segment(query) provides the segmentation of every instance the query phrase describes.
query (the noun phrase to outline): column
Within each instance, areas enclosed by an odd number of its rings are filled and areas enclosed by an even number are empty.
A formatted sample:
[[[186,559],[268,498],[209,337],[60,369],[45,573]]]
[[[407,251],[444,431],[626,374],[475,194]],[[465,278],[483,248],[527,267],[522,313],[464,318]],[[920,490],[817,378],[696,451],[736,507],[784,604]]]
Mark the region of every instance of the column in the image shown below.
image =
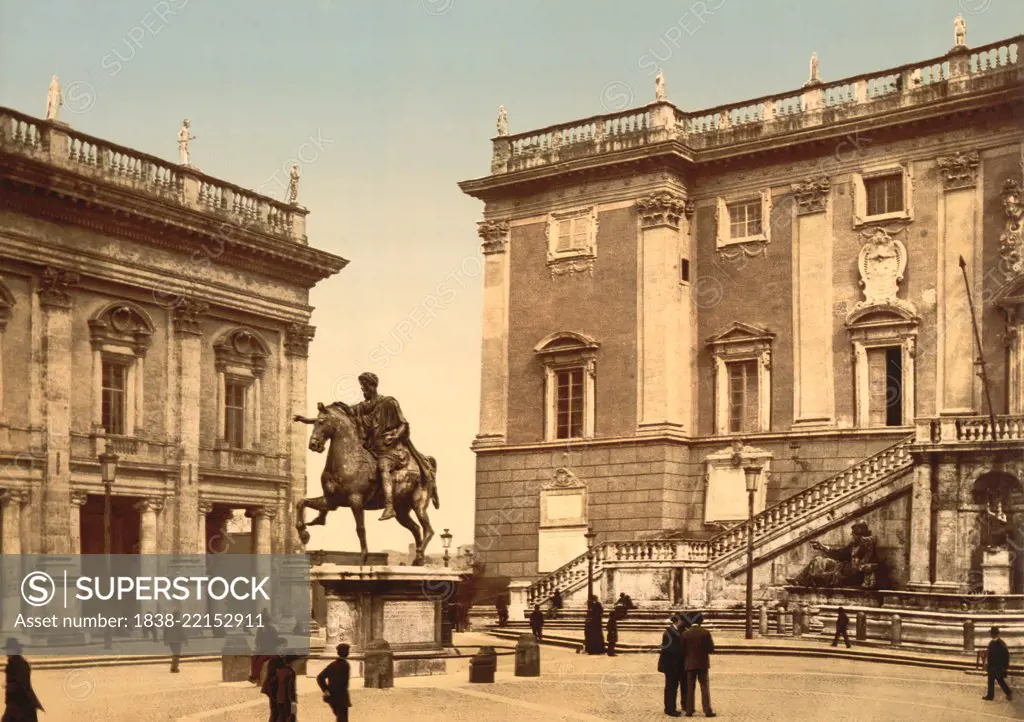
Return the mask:
[[[87,501],[88,496],[85,492],[79,491],[72,491],[70,497],[70,517],[71,545],[70,554],[81,554],[81,508]]]
[[[136,403],[125,403],[125,416],[124,433],[128,436],[134,436],[136,423]],[[127,373],[125,383],[126,390],[135,388],[137,381],[137,373],[136,364],[133,363],[127,367]]]
[[[285,353],[288,378],[288,397],[283,405],[286,416],[300,415],[307,416],[311,412],[306,407],[308,346],[314,336],[315,327],[303,324],[290,324],[285,337]],[[283,551],[287,553],[302,552],[302,545],[295,530],[294,516],[296,505],[307,495],[306,462],[309,428],[304,424],[290,423],[287,428],[287,432],[290,486],[285,522],[289,530],[289,542]]]
[[[144,408],[145,370],[145,356],[137,350],[136,360],[134,364],[135,384],[134,390],[135,392],[135,412],[132,427],[131,436],[138,436],[140,431],[145,428]]]
[[[272,553],[271,532],[271,521],[275,515],[275,510],[263,506],[255,509],[247,510],[246,516],[252,518],[252,553],[259,555],[268,555]]]
[[[935,570],[933,590],[952,593],[959,591],[960,586],[958,578],[957,563],[960,552],[961,541],[958,531],[958,479],[959,475],[956,458],[952,456],[940,456],[937,461],[938,473],[938,481],[936,489],[936,497],[933,501],[935,532]]]
[[[102,427],[102,359],[101,344],[98,342],[93,342],[92,353],[92,426],[97,427]]]
[[[682,284],[680,266],[682,257],[694,261],[689,250],[689,236],[679,232],[686,205],[684,197],[674,192],[661,191],[637,200],[640,225],[638,244],[639,270],[638,307],[639,366],[638,373],[638,426],[641,433],[683,432],[692,429],[692,390],[695,380],[692,358],[696,320],[693,311],[693,299],[688,287]]]
[[[503,443],[506,435],[508,404],[508,332],[510,253],[510,225],[507,220],[485,221],[478,223],[478,234],[482,241],[484,275],[482,332],[480,425],[477,438],[483,443]]]
[[[0,504],[2,504],[3,526],[3,534],[0,540],[3,555],[20,555],[22,551],[22,507],[29,502],[29,493],[24,490],[5,490],[0,493]]]
[[[212,550],[207,549],[207,516],[213,511],[213,503],[201,500],[198,503],[198,513],[197,554],[210,554]]]
[[[976,153],[968,155],[958,154],[952,157],[941,157],[936,160],[943,187],[938,203],[938,309],[937,406],[940,414],[972,414],[981,411],[981,403],[977,396],[974,360],[977,355],[973,334],[970,308],[959,262],[961,256],[966,260],[976,308],[981,310],[981,234],[977,177],[980,161]],[[979,334],[985,329],[979,317]]]
[[[201,376],[201,346],[202,340],[201,321],[208,308],[207,304],[194,299],[184,298],[174,309],[174,326],[177,366],[174,372],[177,376],[177,426],[179,437],[179,490],[174,501],[176,505],[177,553],[193,553],[200,543],[196,536],[198,528],[199,445],[200,435],[200,409],[202,401]]]
[[[225,405],[226,399],[226,383],[225,370],[223,365],[218,364],[217,369],[217,397],[216,401],[217,409],[217,417],[215,436],[215,440],[222,440],[225,435],[225,419],[226,409]]]
[[[915,462],[913,469],[913,486],[911,511],[909,588],[927,590],[931,585],[932,496],[932,466],[922,454]]]
[[[79,274],[48,266],[43,273],[38,291],[44,338],[42,358],[44,426],[45,430],[46,460],[42,493],[41,534],[41,549],[44,554],[68,554],[71,546],[70,521],[70,391],[72,383],[71,343],[72,331],[72,299],[67,290],[78,283]]]
[[[158,546],[157,529],[157,512],[163,508],[163,500],[159,498],[149,498],[135,503],[135,509],[140,513],[140,554],[156,554]]]
[[[252,432],[252,445],[254,449],[258,449],[260,444],[261,432],[262,406],[262,372],[258,372],[255,376],[253,383],[253,409]]]
[[[4,348],[4,334],[13,303],[7,299],[8,291],[0,279],[0,427],[5,419],[4,410],[3,364]],[[0,444],[4,438],[0,435]]]
[[[794,427],[822,427],[834,425],[835,410],[833,339],[833,283],[832,264],[833,246],[832,213],[828,202],[831,187],[827,178],[805,180],[792,186],[797,201],[793,229],[793,264],[792,271],[794,323]]]

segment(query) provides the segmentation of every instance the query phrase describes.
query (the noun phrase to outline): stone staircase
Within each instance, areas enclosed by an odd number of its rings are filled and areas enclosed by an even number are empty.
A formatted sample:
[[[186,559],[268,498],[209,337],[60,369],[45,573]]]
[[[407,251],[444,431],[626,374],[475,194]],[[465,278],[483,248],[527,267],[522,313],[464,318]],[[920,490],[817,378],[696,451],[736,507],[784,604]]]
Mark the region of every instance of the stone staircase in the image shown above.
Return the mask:
[[[839,473],[766,509],[754,517],[753,532],[755,564],[819,533],[839,520],[853,516],[856,511],[879,503],[904,491],[911,484],[913,462],[908,449],[914,442],[914,436],[909,436]],[[743,522],[708,540],[708,569],[718,575],[728,578],[746,570],[746,550],[749,525]]]
[[[813,536],[863,508],[872,506],[903,492],[911,482],[912,459],[908,449],[916,438],[911,435],[844,470],[766,509],[754,517],[755,564]],[[606,542],[596,545],[592,551],[594,575],[596,579],[611,562],[639,563],[646,566],[700,564],[716,575],[728,579],[745,570],[748,523],[741,523],[705,541],[666,539]],[[559,589],[566,600],[586,586],[588,575],[588,556],[585,552],[533,583],[527,590],[528,609],[537,604],[547,607],[555,590]]]

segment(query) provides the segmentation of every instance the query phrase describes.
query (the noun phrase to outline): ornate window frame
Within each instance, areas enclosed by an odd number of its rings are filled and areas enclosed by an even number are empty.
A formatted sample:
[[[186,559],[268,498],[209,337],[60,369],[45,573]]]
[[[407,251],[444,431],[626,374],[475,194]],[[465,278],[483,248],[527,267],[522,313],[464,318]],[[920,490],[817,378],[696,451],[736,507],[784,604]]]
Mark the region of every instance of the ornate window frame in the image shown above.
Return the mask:
[[[771,365],[772,343],[777,335],[767,329],[736,322],[726,330],[710,338],[706,342],[715,364],[715,435],[736,435],[771,431]],[[728,413],[728,363],[759,360],[758,393],[758,427],[757,431],[729,432]]]
[[[572,210],[549,213],[545,229],[547,244],[547,264],[552,276],[584,272],[592,274],[597,251],[598,218],[597,205]],[[559,224],[566,221],[586,221],[588,230],[583,244],[579,247],[558,251]]]
[[[245,420],[243,430],[243,450],[253,450],[259,447],[261,435],[262,397],[262,379],[270,353],[270,347],[256,330],[245,327],[235,327],[221,334],[214,344],[215,364],[217,375],[217,420],[216,443],[219,448],[229,448],[225,438],[226,386],[228,382],[240,383],[245,386]]]
[[[583,369],[583,438],[593,438],[595,429],[596,359],[600,344],[588,336],[574,332],[557,332],[546,337],[533,348],[545,371],[545,387],[544,406],[545,410],[544,431],[544,441],[566,441],[557,437],[557,384],[556,380],[558,371],[579,368]]]
[[[1007,413],[1016,415],[1024,413],[1024,335],[1021,328],[1024,324],[1024,233],[1021,222],[1024,215],[1021,184],[1014,178],[1005,180],[1001,194],[1006,218],[1004,230],[1000,236],[1000,268],[1003,272],[1001,289],[992,301],[1003,310],[1006,317],[1006,329],[1003,339],[1007,349],[1008,388]]]
[[[771,188],[765,188],[758,192],[730,197],[717,197],[716,202],[716,248],[720,249],[729,246],[750,243],[771,243],[771,229],[772,195]],[[729,207],[739,204],[746,204],[759,200],[761,204],[761,233],[734,238],[730,234],[731,221],[730,223]]]
[[[142,422],[144,416],[145,358],[155,331],[154,323],[148,313],[137,304],[127,301],[115,301],[104,305],[92,315],[88,322],[92,352],[93,429],[103,429],[102,404],[103,363],[115,362],[127,366],[124,437],[135,438],[145,433]],[[104,435],[109,435],[104,428]]]
[[[707,455],[704,460],[705,468],[705,480],[703,520],[705,525],[729,525],[746,520],[748,515],[748,495],[746,491],[744,467],[753,464],[761,466],[762,474],[754,496],[754,511],[755,515],[765,510],[773,454],[766,450],[745,445],[742,439],[736,437],[730,446]]]
[[[897,220],[913,221],[913,165],[908,161],[898,163],[893,163],[865,168],[851,173],[851,184],[853,200],[853,228],[859,228],[867,224]],[[903,203],[904,207],[902,211],[872,215],[867,215],[867,198],[865,181],[894,175],[901,174],[903,186]]]
[[[869,428],[870,412],[870,389],[867,350],[873,348],[900,346],[902,350],[901,360],[902,372],[901,386],[902,394],[901,416],[903,426],[913,426],[916,412],[915,395],[915,361],[919,319],[912,311],[900,306],[867,306],[852,311],[847,320],[846,325],[852,347],[854,363],[855,426],[859,428]]]

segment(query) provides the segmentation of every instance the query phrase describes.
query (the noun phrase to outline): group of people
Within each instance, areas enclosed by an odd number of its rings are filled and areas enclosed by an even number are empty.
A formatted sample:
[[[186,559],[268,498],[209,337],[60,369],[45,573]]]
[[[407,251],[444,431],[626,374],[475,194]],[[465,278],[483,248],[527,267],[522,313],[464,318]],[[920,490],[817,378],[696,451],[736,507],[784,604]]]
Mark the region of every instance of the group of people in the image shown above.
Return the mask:
[[[607,654],[609,656],[616,656],[616,647],[618,640],[618,622],[626,617],[629,611],[636,607],[630,597],[622,592],[608,617],[606,630],[607,634],[606,639],[602,633],[604,609],[597,597],[592,595],[588,603],[584,628],[584,646],[578,651],[593,655]]]
[[[698,612],[691,618],[684,614],[673,614],[667,627],[663,633],[657,668],[665,677],[664,696],[664,713],[669,716],[682,716],[681,707],[685,710],[686,716],[692,716],[695,708],[696,683],[700,683],[702,707],[705,717],[715,717],[710,700],[709,678],[710,656],[715,650],[711,633],[702,627],[703,616]]]

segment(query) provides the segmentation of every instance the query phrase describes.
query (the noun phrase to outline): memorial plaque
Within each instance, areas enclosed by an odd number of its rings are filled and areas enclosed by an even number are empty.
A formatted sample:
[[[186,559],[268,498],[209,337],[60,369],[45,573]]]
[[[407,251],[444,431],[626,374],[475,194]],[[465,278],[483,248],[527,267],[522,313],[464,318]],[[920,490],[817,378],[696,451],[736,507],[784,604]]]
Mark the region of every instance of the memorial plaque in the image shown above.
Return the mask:
[[[576,494],[564,495],[549,495],[546,499],[547,511],[547,519],[551,521],[556,521],[567,520],[578,521],[583,518],[583,498],[582,494]]]
[[[383,619],[383,638],[392,645],[436,643],[435,609],[436,601],[412,601],[384,600]]]

